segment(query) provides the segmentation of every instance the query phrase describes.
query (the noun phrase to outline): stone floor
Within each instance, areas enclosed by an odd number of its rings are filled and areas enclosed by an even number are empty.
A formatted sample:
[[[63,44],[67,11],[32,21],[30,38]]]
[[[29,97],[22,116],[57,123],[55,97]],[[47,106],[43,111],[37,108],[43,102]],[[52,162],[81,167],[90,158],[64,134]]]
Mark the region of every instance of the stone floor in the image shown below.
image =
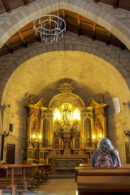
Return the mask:
[[[77,195],[76,190],[76,184],[74,179],[47,179],[49,180],[42,185],[37,188],[32,192],[29,192],[23,194],[25,195]],[[2,193],[2,195],[10,195],[10,193]]]
[[[25,194],[27,195],[42,195],[40,194],[45,195],[76,195],[76,184],[74,179],[48,179],[48,181],[42,185],[37,188],[34,192],[29,192]]]

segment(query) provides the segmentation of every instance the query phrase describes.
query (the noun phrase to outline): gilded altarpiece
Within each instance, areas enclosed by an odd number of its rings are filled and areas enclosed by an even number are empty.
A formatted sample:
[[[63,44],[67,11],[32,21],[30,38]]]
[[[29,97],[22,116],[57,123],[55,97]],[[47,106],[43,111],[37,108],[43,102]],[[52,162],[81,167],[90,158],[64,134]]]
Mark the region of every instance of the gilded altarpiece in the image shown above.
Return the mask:
[[[27,107],[27,149],[27,164],[36,163],[45,163],[49,161],[53,166],[61,168],[65,167],[74,167],[82,163],[89,163],[90,161],[92,151],[96,148],[97,142],[103,137],[107,137],[107,106],[104,102],[102,97],[100,103],[98,103],[92,98],[89,99],[90,106],[86,106],[83,100],[77,95],[73,92],[74,88],[73,88],[71,83],[61,83],[59,89],[59,93],[53,97],[48,106],[49,107],[44,107],[44,99],[41,99],[34,105],[30,96],[30,103]]]

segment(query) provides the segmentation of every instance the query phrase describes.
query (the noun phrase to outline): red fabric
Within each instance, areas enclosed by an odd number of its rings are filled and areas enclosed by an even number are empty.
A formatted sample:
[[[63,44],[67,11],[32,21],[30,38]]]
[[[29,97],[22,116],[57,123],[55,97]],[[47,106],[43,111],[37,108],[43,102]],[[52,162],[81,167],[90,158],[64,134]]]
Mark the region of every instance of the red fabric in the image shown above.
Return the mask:
[[[99,153],[97,160],[97,167],[100,167],[98,168],[102,167],[106,168],[113,167],[113,161],[111,155],[109,153],[105,155],[104,155],[101,153]]]

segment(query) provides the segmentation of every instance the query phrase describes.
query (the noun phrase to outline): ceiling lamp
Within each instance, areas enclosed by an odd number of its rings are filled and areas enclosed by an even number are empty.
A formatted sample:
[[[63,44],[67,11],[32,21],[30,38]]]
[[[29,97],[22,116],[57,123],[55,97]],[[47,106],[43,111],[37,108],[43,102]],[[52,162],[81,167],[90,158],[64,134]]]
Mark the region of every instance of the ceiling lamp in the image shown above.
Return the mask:
[[[46,42],[52,42],[57,41],[59,37],[62,37],[63,39],[63,34],[66,30],[66,23],[64,19],[58,16],[58,12],[57,10],[57,15],[47,14],[49,15],[43,15],[36,19],[33,23],[33,29],[35,30],[35,34],[37,37],[38,33],[41,39],[42,40]]]

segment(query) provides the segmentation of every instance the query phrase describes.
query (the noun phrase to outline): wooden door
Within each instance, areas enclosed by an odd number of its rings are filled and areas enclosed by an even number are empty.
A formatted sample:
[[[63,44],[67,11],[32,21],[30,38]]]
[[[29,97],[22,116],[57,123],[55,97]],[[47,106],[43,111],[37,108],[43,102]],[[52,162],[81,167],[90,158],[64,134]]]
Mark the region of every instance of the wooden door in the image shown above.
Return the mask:
[[[10,164],[14,164],[15,162],[15,144],[7,144],[7,150],[6,159],[6,163]]]

